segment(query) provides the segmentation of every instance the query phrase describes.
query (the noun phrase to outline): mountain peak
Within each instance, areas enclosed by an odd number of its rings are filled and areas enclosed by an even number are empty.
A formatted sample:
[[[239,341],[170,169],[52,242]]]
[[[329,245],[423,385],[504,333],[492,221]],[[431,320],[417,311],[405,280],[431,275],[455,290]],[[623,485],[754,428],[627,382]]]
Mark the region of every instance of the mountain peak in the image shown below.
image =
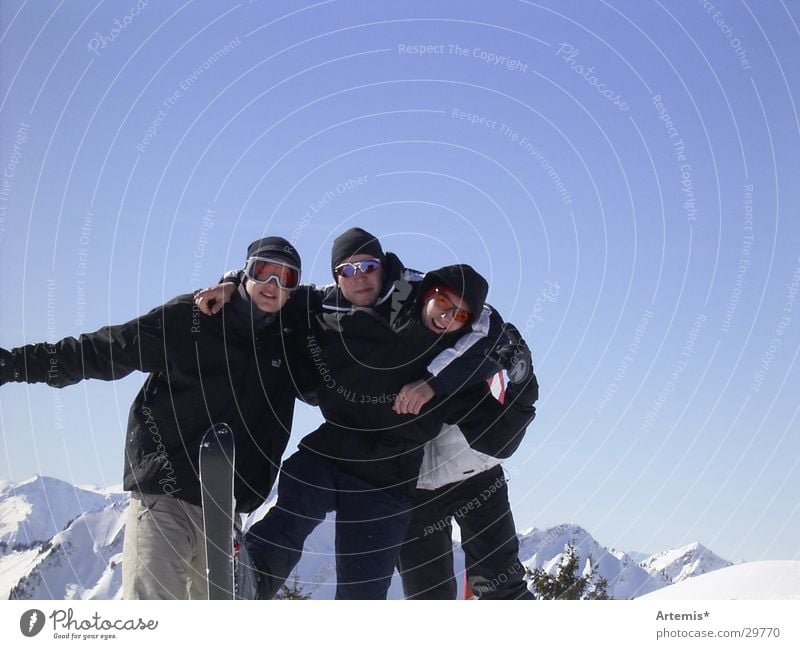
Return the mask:
[[[63,488],[71,490],[77,488],[69,483],[60,479],[35,473],[33,476],[18,482],[7,480],[0,481],[0,497],[5,497],[10,493],[15,494],[21,492],[28,492],[32,490],[42,490]]]
[[[67,522],[84,512],[100,509],[108,504],[121,498],[123,494],[113,494],[107,495],[83,489],[59,479],[37,474],[18,483],[6,482],[0,492],[0,540],[9,546],[20,545],[27,546],[49,540],[55,534],[63,529]]]
[[[665,576],[670,582],[675,583],[691,577],[732,565],[730,561],[721,558],[699,542],[695,542],[690,544],[656,554],[642,561],[639,565],[650,573],[657,572]]]

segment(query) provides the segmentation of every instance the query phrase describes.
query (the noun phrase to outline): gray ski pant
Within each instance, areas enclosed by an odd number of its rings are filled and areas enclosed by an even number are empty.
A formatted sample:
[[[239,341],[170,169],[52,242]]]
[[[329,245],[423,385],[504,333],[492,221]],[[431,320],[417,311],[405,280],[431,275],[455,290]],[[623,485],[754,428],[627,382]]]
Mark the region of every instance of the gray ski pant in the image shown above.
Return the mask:
[[[157,495],[132,493],[126,521],[123,551],[123,598],[156,600],[171,599],[207,599],[206,559],[201,508],[168,495]]]

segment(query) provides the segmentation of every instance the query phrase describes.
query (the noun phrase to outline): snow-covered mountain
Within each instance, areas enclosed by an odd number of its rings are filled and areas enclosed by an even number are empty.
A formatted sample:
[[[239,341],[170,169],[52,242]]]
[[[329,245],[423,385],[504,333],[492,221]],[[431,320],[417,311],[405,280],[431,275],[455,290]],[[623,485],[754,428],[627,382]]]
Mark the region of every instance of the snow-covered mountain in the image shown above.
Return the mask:
[[[19,483],[0,481],[0,556],[13,549],[20,550],[48,540],[65,527],[68,522],[84,512],[99,510],[115,502],[127,501],[127,495],[121,492],[111,492],[78,487],[57,479],[38,475]]]
[[[121,582],[121,557],[124,521],[124,513],[127,509],[128,495],[120,491],[73,486],[66,482],[43,476],[36,476],[20,483],[0,482],[0,598],[14,597],[44,599],[84,599],[95,598],[110,599],[118,596]]]
[[[520,558],[524,565],[531,569],[541,568],[553,575],[557,572],[565,556],[565,549],[568,544],[573,544],[582,568],[581,573],[586,574],[593,568],[608,581],[608,594],[615,599],[629,599],[673,583],[657,572],[650,573],[624,552],[613,551],[601,546],[588,532],[579,526],[566,524],[543,530],[532,529],[524,531],[519,535],[520,543]]]
[[[646,557],[640,553],[628,553],[603,547],[584,529],[575,525],[561,525],[547,530],[526,530],[520,534],[520,558],[529,569],[542,568],[552,574],[556,573],[565,555],[564,549],[569,543],[573,544],[584,574],[595,568],[598,574],[608,580],[608,594],[615,599],[631,599],[675,583],[732,565],[730,561],[721,558],[700,544],[696,543]]]
[[[661,573],[669,583],[676,583],[690,577],[694,577],[733,565],[730,561],[721,558],[699,543],[694,543],[677,549],[664,551],[640,562],[641,567],[651,573]]]
[[[46,599],[111,599],[120,597],[122,548],[128,497],[126,493],[107,489],[79,488],[59,480],[38,476],[20,483],[0,482],[0,539],[4,544],[0,553],[0,599],[11,597]],[[698,543],[663,552],[640,561],[624,552],[603,547],[586,530],[576,525],[566,524],[543,530],[532,528],[519,532],[521,562],[532,570],[539,567],[554,574],[562,561],[568,543],[573,545],[585,575],[593,568],[608,581],[608,593],[616,599],[628,599],[668,587],[719,569],[730,570],[730,564]],[[303,557],[296,571],[298,586],[315,599],[331,599],[335,590],[334,523],[330,516],[307,540]],[[262,517],[275,501],[274,496],[244,522],[245,529]],[[457,572],[463,572],[463,556],[455,530],[454,553]],[[402,598],[402,587],[396,574],[388,596],[393,599]],[[792,583],[779,593],[792,592],[800,598],[800,585]]]
[[[0,563],[0,574],[4,575],[7,567],[12,572],[16,566],[22,574],[9,590],[9,597],[16,599],[118,599],[121,595],[121,571],[125,513],[127,509],[127,502],[115,502],[99,510],[79,515],[66,528],[40,547],[35,557],[26,552],[20,558],[24,563],[14,565],[12,561],[15,553],[3,558],[4,563]],[[6,580],[0,577],[0,583]]]

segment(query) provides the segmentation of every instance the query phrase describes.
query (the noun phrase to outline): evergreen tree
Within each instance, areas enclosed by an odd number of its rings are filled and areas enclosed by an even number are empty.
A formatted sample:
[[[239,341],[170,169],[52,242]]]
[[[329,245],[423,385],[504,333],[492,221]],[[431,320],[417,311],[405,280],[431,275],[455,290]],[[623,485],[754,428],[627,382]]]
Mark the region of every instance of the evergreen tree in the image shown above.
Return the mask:
[[[592,589],[588,591],[584,597],[587,600],[608,600],[613,598],[609,596],[607,591],[608,585],[608,580],[604,577],[598,577]]]
[[[532,586],[532,591],[536,599],[549,600],[572,600],[589,599],[593,600],[610,599],[607,591],[608,583],[606,579],[598,575],[596,567],[592,565],[591,555],[589,559],[590,570],[588,575],[578,575],[579,561],[573,541],[568,544],[565,549],[565,555],[556,574],[552,575],[540,567],[533,570],[525,569]]]

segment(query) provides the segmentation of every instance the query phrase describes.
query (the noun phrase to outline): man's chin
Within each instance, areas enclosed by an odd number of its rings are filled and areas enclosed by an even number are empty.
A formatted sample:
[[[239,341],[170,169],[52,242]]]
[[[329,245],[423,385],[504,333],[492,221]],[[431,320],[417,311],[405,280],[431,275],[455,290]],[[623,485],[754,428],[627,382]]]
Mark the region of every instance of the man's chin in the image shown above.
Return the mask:
[[[360,294],[355,296],[355,300],[353,304],[360,307],[365,307],[373,305],[375,301],[375,296],[371,293],[366,293],[364,294]]]
[[[269,301],[267,302],[256,303],[256,307],[262,312],[267,313],[273,313],[277,312],[280,308],[277,301]]]

